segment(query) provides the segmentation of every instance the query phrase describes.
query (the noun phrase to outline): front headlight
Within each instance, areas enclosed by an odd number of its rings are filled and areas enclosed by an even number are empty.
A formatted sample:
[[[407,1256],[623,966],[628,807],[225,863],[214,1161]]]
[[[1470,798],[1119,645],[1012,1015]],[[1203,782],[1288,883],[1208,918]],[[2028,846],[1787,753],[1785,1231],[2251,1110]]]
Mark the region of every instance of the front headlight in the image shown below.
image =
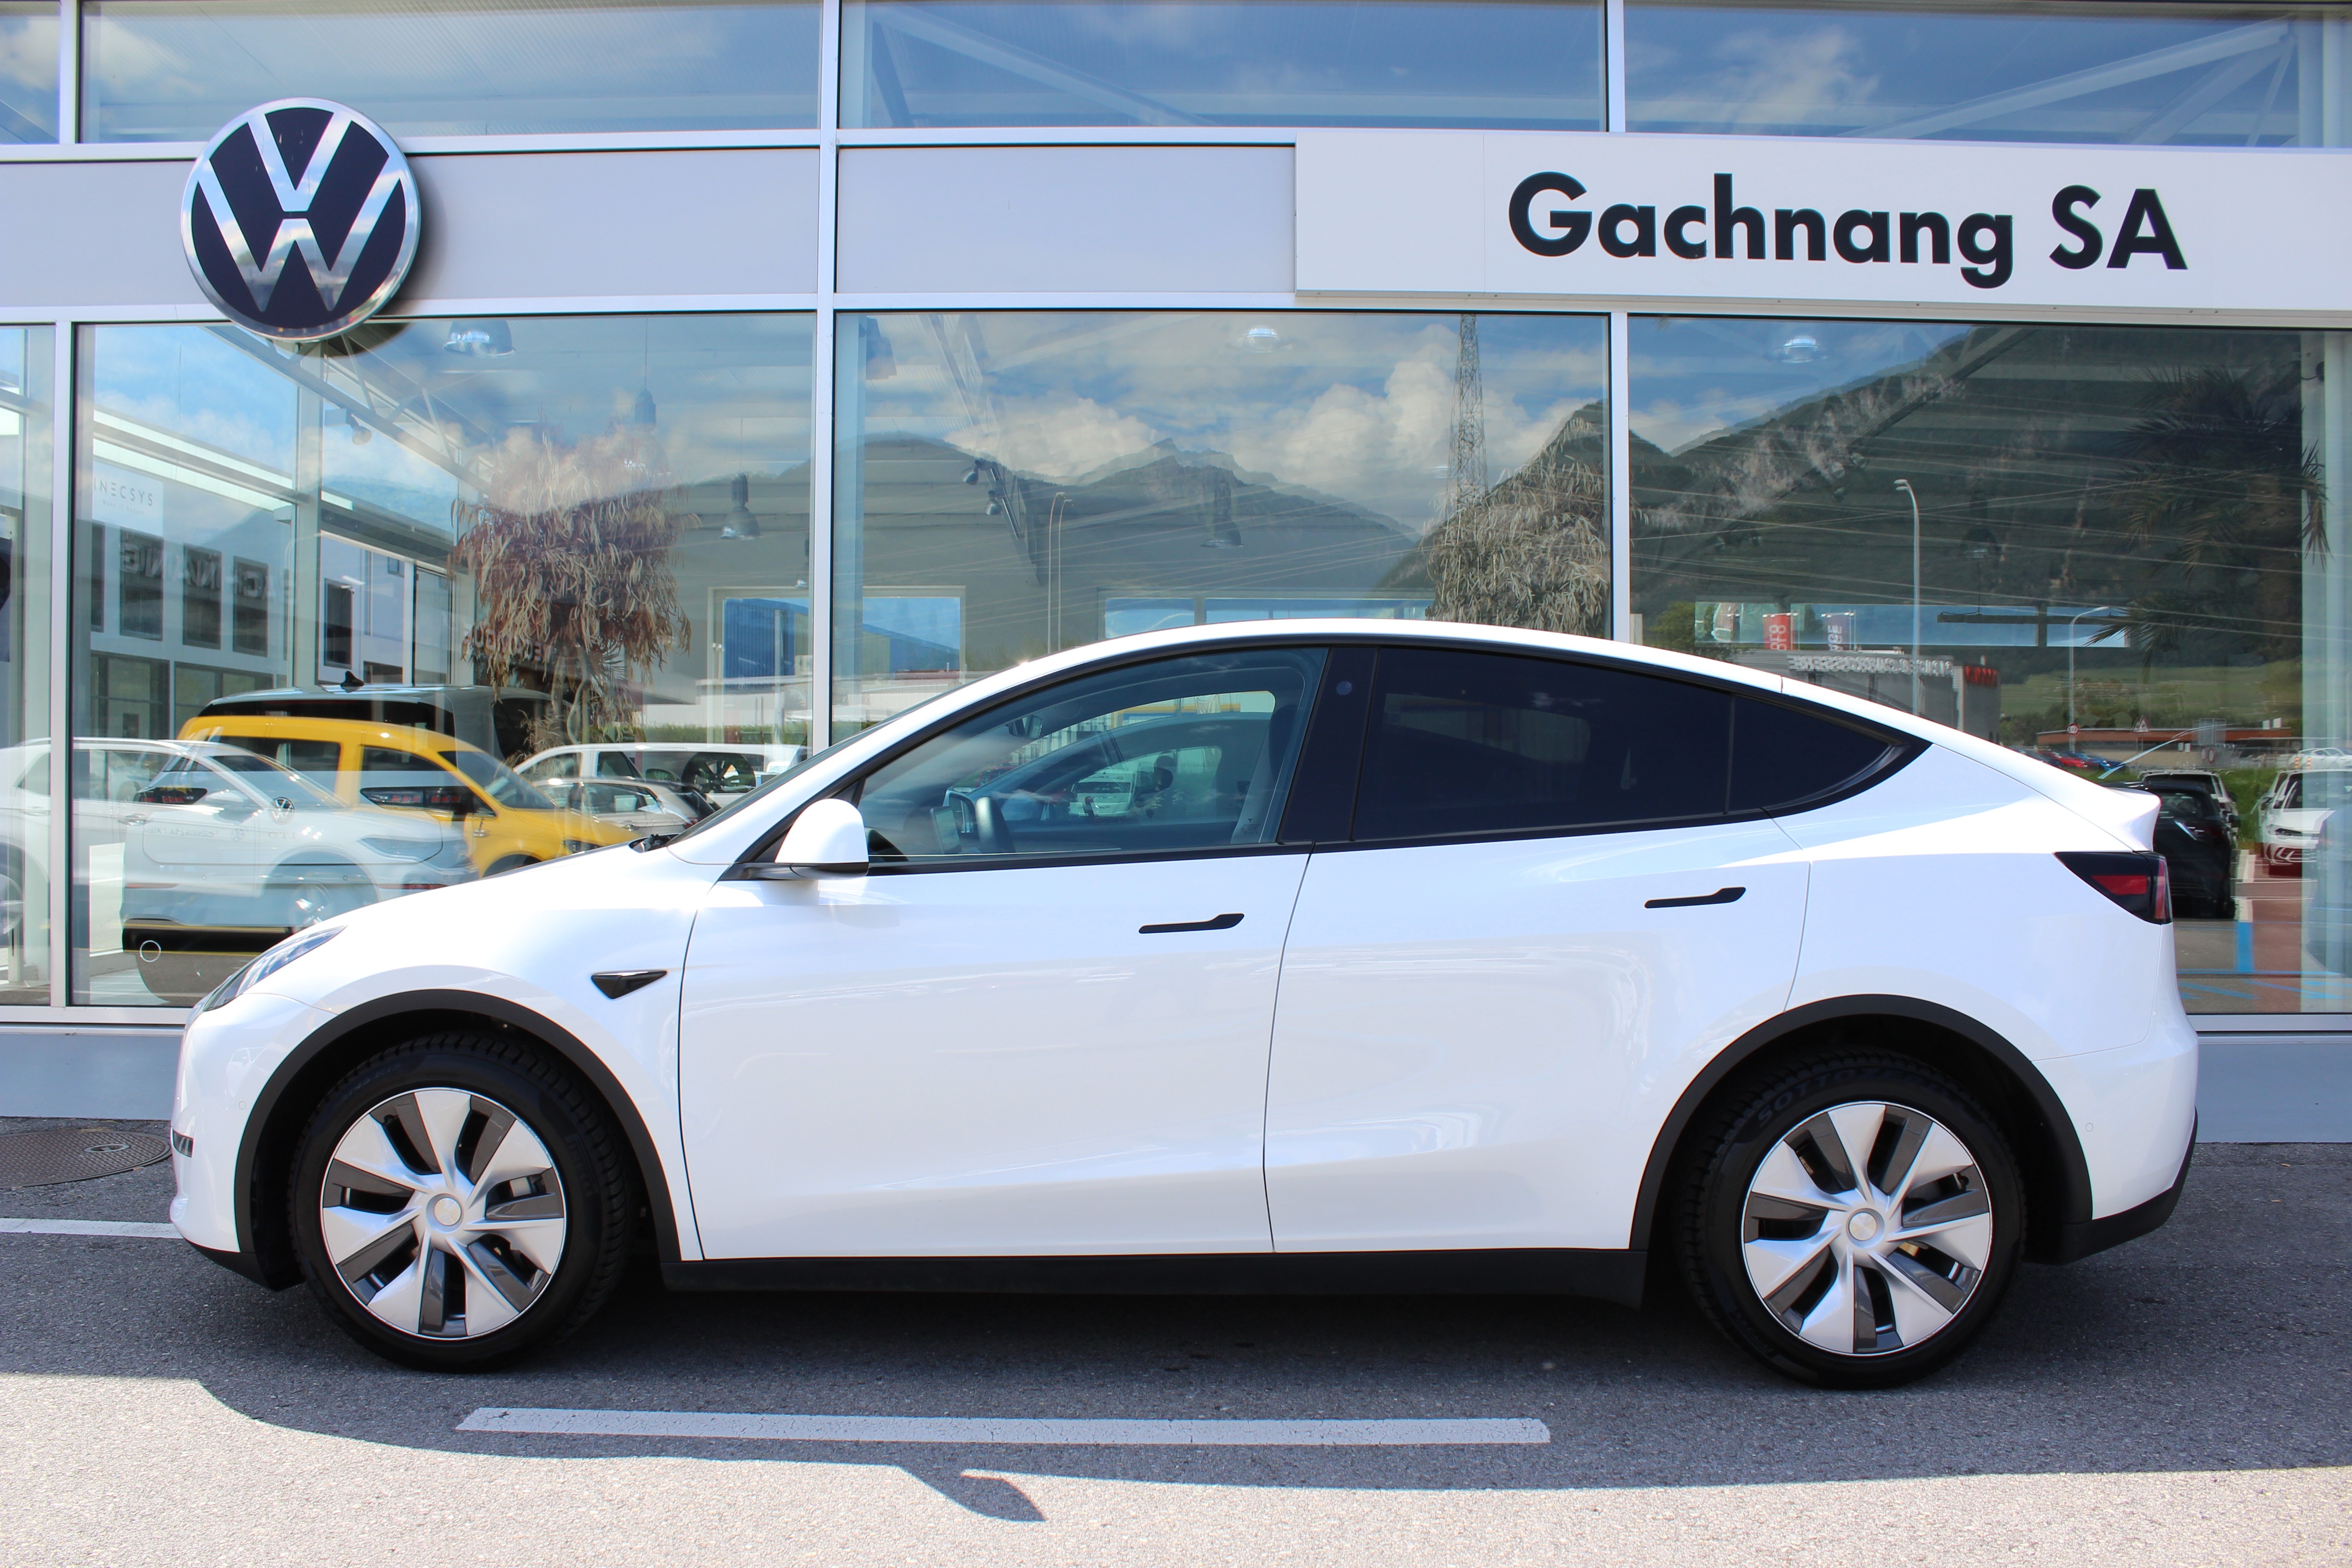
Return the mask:
[[[316,928],[297,932],[254,958],[196,1004],[190,1015],[191,1019],[205,1011],[225,1005],[268,977],[341,934],[342,926]]]

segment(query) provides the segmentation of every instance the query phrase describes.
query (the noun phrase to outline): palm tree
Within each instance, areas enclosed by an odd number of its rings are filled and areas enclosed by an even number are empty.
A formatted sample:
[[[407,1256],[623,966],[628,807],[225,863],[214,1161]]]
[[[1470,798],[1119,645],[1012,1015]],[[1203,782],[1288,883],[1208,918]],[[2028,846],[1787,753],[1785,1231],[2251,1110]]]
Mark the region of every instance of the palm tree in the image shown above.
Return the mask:
[[[2299,556],[2325,552],[2322,468],[2316,452],[2303,443],[2299,400],[2293,385],[2260,385],[2245,372],[2206,367],[2160,374],[2147,389],[2145,416],[2118,441],[2126,467],[2113,492],[2116,524],[2144,564],[2144,584],[2132,595],[2126,618],[2131,644],[2147,658],[2178,651],[2185,637],[2216,632],[2242,639],[2253,622],[2262,637],[2296,642],[2301,619]],[[2279,657],[2294,657],[2297,647],[2277,648]]]

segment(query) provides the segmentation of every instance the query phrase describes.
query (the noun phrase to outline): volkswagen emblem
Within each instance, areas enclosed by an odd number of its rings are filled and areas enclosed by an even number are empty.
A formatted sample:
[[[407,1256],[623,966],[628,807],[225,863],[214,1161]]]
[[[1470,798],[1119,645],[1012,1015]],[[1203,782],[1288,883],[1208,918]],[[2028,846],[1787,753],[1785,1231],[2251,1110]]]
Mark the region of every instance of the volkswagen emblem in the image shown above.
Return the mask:
[[[331,337],[364,321],[384,304],[402,284],[416,253],[422,222],[416,184],[407,162],[389,135],[365,117],[340,103],[290,98],[257,107],[221,129],[197,158],[184,192],[181,226],[184,252],[202,290],[227,317],[256,332],[280,341],[303,342]]]

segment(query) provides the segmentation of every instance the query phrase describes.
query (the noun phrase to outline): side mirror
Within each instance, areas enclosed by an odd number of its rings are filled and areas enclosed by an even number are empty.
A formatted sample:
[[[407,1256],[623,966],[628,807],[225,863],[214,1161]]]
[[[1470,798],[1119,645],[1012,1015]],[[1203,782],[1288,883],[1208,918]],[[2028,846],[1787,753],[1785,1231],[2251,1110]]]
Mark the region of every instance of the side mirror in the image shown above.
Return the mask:
[[[801,812],[777,849],[772,867],[760,868],[763,878],[865,875],[869,868],[866,829],[857,807],[843,799],[825,799],[812,804]]]

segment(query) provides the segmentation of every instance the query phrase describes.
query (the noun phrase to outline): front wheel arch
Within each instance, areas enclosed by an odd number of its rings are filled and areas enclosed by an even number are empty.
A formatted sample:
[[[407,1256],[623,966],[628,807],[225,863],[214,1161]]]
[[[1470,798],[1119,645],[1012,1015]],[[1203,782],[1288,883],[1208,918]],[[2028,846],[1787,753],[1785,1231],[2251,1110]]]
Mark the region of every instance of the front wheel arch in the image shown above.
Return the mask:
[[[1821,1047],[1862,1044],[1906,1052],[1950,1075],[1982,1098],[2011,1142],[2024,1177],[2030,1227],[2026,1256],[2037,1262],[2066,1263],[2097,1248],[2092,1237],[2093,1195],[2087,1167],[2075,1130],[2056,1093],[2029,1058],[1998,1033],[1950,1008],[1907,996],[1864,994],[1825,999],[1790,1010],[1748,1032],[1708,1063],[1680,1096],[1654,1142],[1638,1194],[1628,1246],[1657,1252],[1663,1196],[1690,1152],[1684,1145],[1701,1114],[1743,1068]]]
[[[273,1072],[247,1116],[236,1163],[233,1194],[239,1257],[229,1265],[273,1289],[286,1289],[302,1279],[287,1224],[286,1177],[294,1147],[305,1124],[328,1090],[358,1063],[400,1039],[439,1029],[471,1028],[514,1035],[532,1044],[582,1079],[625,1135],[662,1263],[683,1258],[665,1166],[638,1110],[608,1067],[583,1043],[554,1022],[517,1004],[478,993],[437,989],[400,994],[350,1008],[304,1039]]]

